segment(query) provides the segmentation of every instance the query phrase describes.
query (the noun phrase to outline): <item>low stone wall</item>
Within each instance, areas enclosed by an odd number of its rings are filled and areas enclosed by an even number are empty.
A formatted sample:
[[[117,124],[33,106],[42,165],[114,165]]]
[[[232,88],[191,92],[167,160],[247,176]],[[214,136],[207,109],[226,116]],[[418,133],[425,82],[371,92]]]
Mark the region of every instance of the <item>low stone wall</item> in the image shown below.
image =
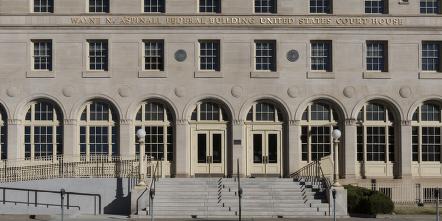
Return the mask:
[[[96,194],[100,194],[102,199],[101,212],[105,214],[122,214],[126,215],[130,213],[130,193],[132,188],[136,183],[136,179],[120,178],[62,178],[56,179],[8,183],[0,184],[1,187],[7,187],[31,189],[58,191],[63,188],[68,192],[75,192]],[[0,210],[0,214],[16,214],[20,213],[25,214],[30,214],[34,213],[39,214],[60,214],[60,207],[51,207],[30,205],[29,207],[23,204],[19,205],[15,205],[12,203],[6,203],[4,206],[0,205]],[[93,196],[80,196],[70,195],[70,206],[73,206],[68,211],[66,207],[66,214],[78,213],[81,214],[94,214],[94,205],[96,202],[98,214],[98,197],[95,201]],[[31,204],[36,201],[34,192],[14,191],[7,190],[5,196],[6,201],[25,202],[29,201]],[[47,193],[37,193],[37,203],[50,204],[60,204],[61,199],[59,194]],[[3,198],[3,192],[0,190],[0,203],[1,205]],[[67,202],[65,198],[65,204]]]

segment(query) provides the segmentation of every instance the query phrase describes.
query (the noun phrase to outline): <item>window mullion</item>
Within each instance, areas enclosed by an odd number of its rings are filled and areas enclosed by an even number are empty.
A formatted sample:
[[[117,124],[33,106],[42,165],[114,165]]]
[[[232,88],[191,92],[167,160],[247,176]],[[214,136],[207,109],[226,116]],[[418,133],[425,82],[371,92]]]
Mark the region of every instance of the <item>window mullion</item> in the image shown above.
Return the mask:
[[[31,123],[30,130],[31,130],[30,133],[30,159],[32,160],[34,159],[35,149],[34,151],[35,143],[34,135],[35,131],[34,127]]]

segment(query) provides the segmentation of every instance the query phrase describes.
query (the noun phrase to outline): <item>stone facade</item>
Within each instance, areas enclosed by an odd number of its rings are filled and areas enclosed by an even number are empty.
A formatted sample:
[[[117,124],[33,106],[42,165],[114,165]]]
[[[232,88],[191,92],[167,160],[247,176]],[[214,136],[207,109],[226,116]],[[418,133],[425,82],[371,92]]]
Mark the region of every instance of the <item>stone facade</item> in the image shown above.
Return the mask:
[[[391,181],[395,178],[412,179],[418,182],[440,182],[442,168],[440,162],[412,162],[412,117],[417,107],[426,101],[442,102],[441,73],[421,71],[422,41],[441,41],[442,16],[419,14],[419,0],[410,0],[408,4],[397,1],[388,1],[388,15],[376,15],[364,14],[364,1],[333,0],[333,15],[310,14],[308,0],[277,0],[278,13],[261,15],[253,13],[253,0],[222,0],[222,14],[199,15],[197,0],[166,0],[166,13],[152,15],[142,12],[142,0],[110,0],[110,14],[87,14],[87,1],[56,0],[53,14],[34,14],[29,0],[0,0],[0,100],[7,119],[7,158],[11,160],[25,158],[24,121],[30,102],[41,99],[49,100],[59,107],[63,121],[63,151],[65,155],[80,155],[79,125],[81,112],[88,101],[99,99],[111,104],[118,119],[118,151],[121,156],[135,157],[135,118],[142,102],[153,99],[164,103],[172,114],[174,158],[167,173],[173,176],[195,176],[193,157],[195,141],[192,127],[198,128],[198,123],[192,122],[191,116],[196,104],[204,100],[219,103],[227,114],[223,158],[222,174],[230,175],[236,172],[236,159],[240,159],[241,174],[249,175],[251,136],[247,128],[259,127],[246,122],[247,113],[256,102],[265,101],[274,104],[282,114],[279,138],[279,175],[287,176],[309,163],[302,159],[302,115],[311,102],[323,101],[329,104],[338,112],[340,128],[344,134],[340,147],[340,175],[344,182],[367,182],[372,178]],[[357,161],[357,116],[364,105],[372,101],[384,104],[394,115],[394,162],[367,162],[364,166]],[[199,48],[198,41],[202,39],[215,39],[220,41],[220,70],[216,73],[199,71]],[[388,41],[388,72],[366,72],[366,41]],[[310,43],[314,40],[332,41],[332,72],[313,72],[310,67]],[[164,39],[164,71],[152,72],[143,70],[143,39]],[[276,42],[276,71],[263,73],[255,71],[255,40],[272,40]],[[88,70],[88,44],[89,39],[107,39],[109,47],[108,71],[92,72]],[[32,39],[51,39],[53,47],[53,67],[51,71],[36,71],[32,69]],[[175,52],[183,49],[188,57],[182,62],[175,60]],[[287,52],[296,50],[300,57],[293,62],[287,59]],[[232,24],[232,18],[254,20],[249,24]],[[193,19],[208,19],[203,24],[187,23]],[[227,19],[220,23],[209,24],[211,19]],[[176,18],[182,23],[172,23]]]

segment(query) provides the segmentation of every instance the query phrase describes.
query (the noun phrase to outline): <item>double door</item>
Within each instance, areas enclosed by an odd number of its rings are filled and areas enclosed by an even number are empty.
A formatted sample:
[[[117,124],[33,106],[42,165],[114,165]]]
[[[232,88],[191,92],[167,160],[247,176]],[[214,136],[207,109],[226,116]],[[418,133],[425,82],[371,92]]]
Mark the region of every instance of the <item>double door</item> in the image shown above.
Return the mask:
[[[198,130],[194,131],[193,148],[193,175],[218,175],[223,176],[225,173],[225,130]]]
[[[281,176],[281,168],[282,164],[281,159],[281,131],[251,131],[249,135],[248,162],[249,172],[248,170],[248,175],[253,176]]]

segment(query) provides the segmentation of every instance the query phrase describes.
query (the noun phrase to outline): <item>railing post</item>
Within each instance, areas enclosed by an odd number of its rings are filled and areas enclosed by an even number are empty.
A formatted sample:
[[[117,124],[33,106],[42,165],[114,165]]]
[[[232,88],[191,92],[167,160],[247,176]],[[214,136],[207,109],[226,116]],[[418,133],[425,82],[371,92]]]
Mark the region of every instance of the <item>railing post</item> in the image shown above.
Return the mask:
[[[6,191],[7,190],[3,189],[3,204],[5,204],[6,203],[5,196]]]
[[[35,207],[37,207],[37,191],[36,190],[34,191],[35,195],[35,199],[34,197],[35,202],[33,203],[35,203]]]
[[[61,189],[60,191],[61,201],[61,205],[60,203],[61,207],[61,221],[65,220],[64,219],[64,199],[65,189]]]

